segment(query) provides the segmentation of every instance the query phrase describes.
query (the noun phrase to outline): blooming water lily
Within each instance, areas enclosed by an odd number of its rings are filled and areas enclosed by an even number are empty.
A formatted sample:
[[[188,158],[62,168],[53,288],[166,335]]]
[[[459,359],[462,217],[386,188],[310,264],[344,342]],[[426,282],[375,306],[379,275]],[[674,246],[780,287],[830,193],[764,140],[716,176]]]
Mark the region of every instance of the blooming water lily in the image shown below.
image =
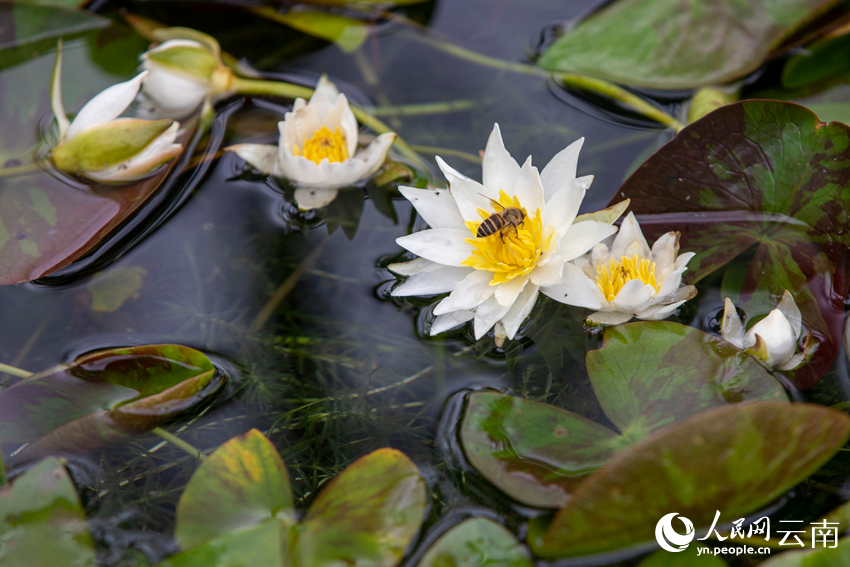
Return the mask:
[[[175,142],[180,124],[172,120],[144,120],[132,118],[118,118],[135,99],[146,73],[142,73],[130,80],[111,86],[94,97],[79,111],[72,123],[68,121],[61,99],[61,45],[58,49],[51,90],[51,103],[59,128],[59,143],[51,150],[51,159],[58,169],[99,182],[128,182],[143,178],[151,174],[161,165],[171,160],[182,152],[182,145]]]
[[[778,305],[765,317],[746,331],[733,303],[729,298],[725,299],[724,315],[721,325],[721,336],[737,348],[746,351],[760,359],[771,369],[788,370],[796,368],[807,357],[813,345],[808,339],[802,353],[796,353],[799,340],[802,333],[802,315],[790,292],[786,290]]]
[[[307,210],[324,206],[336,198],[338,188],[354,184],[374,174],[384,162],[388,151],[396,137],[394,133],[381,134],[365,148],[358,151],[358,125],[347,99],[327,77],[322,76],[309,102],[301,98],[295,100],[292,109],[279,124],[280,137],[278,146],[255,144],[239,144],[225,149],[235,152],[252,166],[266,173],[287,178],[297,185],[295,199],[301,209]]]
[[[560,302],[576,306],[596,308],[600,306],[594,294],[579,283],[584,277],[580,269],[570,262],[616,231],[611,224],[591,220],[574,223],[580,205],[592,181],[592,176],[576,178],[577,162],[583,139],[578,140],[557,154],[541,172],[528,160],[520,167],[505,148],[498,125],[495,125],[483,155],[483,184],[467,178],[438,158],[438,164],[448,180],[449,190],[434,190],[399,187],[401,191],[431,228],[397,239],[398,244],[421,257],[411,262],[392,265],[388,268],[397,274],[407,276],[407,280],[392,291],[393,296],[429,295],[450,292],[434,309],[436,317],[429,332],[434,335],[473,319],[476,340],[495,326],[497,342],[514,337],[523,321],[529,314],[540,292]],[[511,208],[522,211],[522,221],[487,236],[479,236],[479,228],[492,214]]]
[[[616,325],[627,322],[634,317],[645,320],[661,320],[671,315],[676,308],[696,295],[697,291],[693,285],[682,286],[682,276],[688,262],[695,254],[687,253],[679,255],[679,232],[669,232],[658,239],[650,248],[633,213],[628,213],[610,247],[604,243],[597,244],[591,252],[575,261],[583,273],[582,286],[596,297],[599,305],[593,308],[598,310],[587,318],[589,323],[605,325]]]
[[[228,92],[234,75],[221,61],[218,43],[213,39],[193,30],[184,30],[184,33],[191,33],[206,41],[198,41],[191,39],[171,39],[147,51],[141,56],[142,68],[148,72],[143,81],[142,92],[153,101],[160,113],[179,117],[190,113],[211,97],[224,95]]]

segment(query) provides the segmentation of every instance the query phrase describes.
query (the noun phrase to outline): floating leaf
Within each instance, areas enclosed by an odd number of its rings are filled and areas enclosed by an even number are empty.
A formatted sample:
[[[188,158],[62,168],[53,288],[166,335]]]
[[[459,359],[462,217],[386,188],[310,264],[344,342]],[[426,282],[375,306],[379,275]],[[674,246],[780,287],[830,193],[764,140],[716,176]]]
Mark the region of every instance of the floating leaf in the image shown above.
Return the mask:
[[[850,563],[850,538],[839,539],[837,546],[833,548],[823,547],[813,550],[805,550],[789,551],[775,556],[760,564],[761,567],[844,567]]]
[[[296,11],[280,12],[272,8],[258,7],[249,9],[254,13],[307,34],[335,43],[345,52],[352,52],[358,49],[368,36],[369,27],[366,22],[335,14],[317,11]]]
[[[844,413],[817,405],[760,402],[712,409],[661,431],[615,456],[605,467],[582,483],[545,531],[532,533],[528,539],[535,553],[545,558],[574,557],[606,552],[654,541],[654,526],[662,516],[675,511],[699,527],[708,527],[719,509],[728,520],[744,516],[761,508],[813,473],[836,453],[850,433],[850,418]]]
[[[457,525],[441,536],[429,549],[418,564],[419,567],[533,567],[527,551],[505,527],[487,518],[472,518]]]
[[[76,490],[61,462],[53,458],[48,458],[37,464],[14,481],[11,485],[0,488],[0,564],[10,566],[69,565],[75,567],[92,567],[96,565],[93,545]]]
[[[610,4],[580,23],[556,41],[540,58],[539,65],[548,70],[585,73],[615,82],[658,89],[686,89],[725,83],[744,76],[757,68],[785,38],[828,8],[836,4],[838,0],[754,0],[749,2],[723,3],[712,0],[694,0],[684,3],[679,0],[620,0]]]
[[[174,555],[159,563],[156,567],[291,567],[284,562],[282,551],[285,545],[284,533],[278,521],[266,521],[259,524],[231,533],[226,533],[215,539],[206,542],[198,546]]]
[[[782,84],[787,88],[798,88],[810,85],[823,80],[834,79],[843,75],[850,74],[850,33],[819,42],[789,60],[784,67],[782,75]]]
[[[380,567],[392,567],[399,562],[424,518],[426,499],[425,483],[416,466],[401,452],[391,449],[379,449],[355,461],[330,483],[317,497],[298,528],[298,537],[292,549],[294,564],[303,567],[316,567],[342,565],[358,565]]]
[[[550,508],[565,506],[573,489],[588,474],[599,468],[618,450],[646,436],[659,427],[690,417],[708,408],[746,401],[787,399],[781,384],[757,362],[716,338],[693,328],[670,322],[637,322],[606,329],[602,348],[587,353],[587,367],[592,387],[606,415],[621,433],[554,406],[486,391],[470,394],[460,431],[461,444],[469,463],[486,478],[511,497],[527,505]]]
[[[42,3],[28,2],[5,2],[0,2],[0,21],[4,22],[4,32],[0,37],[0,50],[21,46],[96,29],[107,27],[111,23],[108,19],[88,12],[71,9],[61,6],[59,2]],[[12,30],[5,29],[8,25]],[[78,3],[72,1],[72,6]]]
[[[726,562],[710,553],[713,550],[704,546],[691,544],[687,549],[682,552],[672,553],[664,550],[654,553],[637,565],[637,567],[692,567],[697,564],[700,567],[727,567]],[[698,555],[700,549],[704,550],[702,555]]]
[[[101,312],[113,312],[118,310],[129,300],[135,297],[142,287],[146,270],[140,266],[131,266],[127,267],[116,267],[104,273],[96,274],[93,280],[87,287],[91,295],[91,310]]]
[[[175,537],[183,549],[195,547],[205,542],[272,519],[280,520],[283,525],[295,524],[294,508],[287,470],[274,446],[258,430],[252,430],[242,436],[235,437],[220,447],[206,460],[202,463],[190,480],[178,504]]]
[[[693,283],[751,248],[755,249],[740,290],[745,301],[734,301],[755,315],[768,313],[776,304],[764,291],[778,298],[785,289],[792,291],[808,328],[815,333],[819,346],[813,362],[789,374],[800,389],[816,383],[836,358],[844,315],[844,299],[848,294],[848,246],[850,242],[850,223],[846,211],[850,209],[850,127],[839,123],[821,124],[813,113],[798,105],[774,101],[746,101],[722,107],[687,127],[635,171],[618,192],[615,201],[628,196],[634,213],[655,216],[639,218],[649,239],[671,230],[681,231],[681,250],[697,252],[685,276]]]
[[[177,345],[153,345],[106,350],[85,355],[66,365],[62,365],[25,379],[0,393],[0,441],[7,443],[36,442],[20,454],[29,458],[39,454],[58,452],[78,452],[100,447],[117,438],[146,431],[202,403],[224,383],[207,356],[193,349]]]

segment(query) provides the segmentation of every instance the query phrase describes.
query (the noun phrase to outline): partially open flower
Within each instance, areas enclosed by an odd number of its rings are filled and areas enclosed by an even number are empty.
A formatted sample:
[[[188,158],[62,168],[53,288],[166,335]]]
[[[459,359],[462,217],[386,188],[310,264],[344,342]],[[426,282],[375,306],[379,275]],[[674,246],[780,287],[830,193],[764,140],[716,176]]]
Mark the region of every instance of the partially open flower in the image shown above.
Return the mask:
[[[346,98],[327,77],[322,76],[309,103],[301,98],[296,99],[291,110],[279,124],[280,137],[278,146],[254,144],[241,144],[225,148],[236,153],[254,167],[266,173],[287,178],[297,185],[295,197],[300,209],[307,210],[327,205],[335,198],[340,187],[352,185],[374,174],[384,162],[388,151],[396,137],[394,133],[381,134],[364,149],[358,150],[358,124]]]
[[[161,165],[171,160],[182,152],[182,145],[174,143],[180,124],[172,120],[145,120],[130,118],[118,118],[134,100],[144,77],[143,73],[128,81],[111,86],[94,97],[79,112],[70,124],[61,102],[61,51],[60,47],[54,71],[51,96],[53,109],[59,128],[59,142],[52,150],[50,156],[55,166],[60,170],[96,181],[111,183],[134,181],[150,175]]]
[[[616,325],[627,322],[634,317],[645,320],[663,320],[683,303],[696,295],[697,291],[693,285],[682,286],[682,276],[695,253],[679,254],[679,232],[670,232],[657,239],[651,250],[633,213],[628,213],[610,247],[603,243],[596,245],[591,253],[575,262],[585,272],[584,285],[590,289],[599,300],[598,311],[588,316],[588,322],[603,325]]]
[[[593,176],[576,178],[577,159],[583,140],[579,140],[557,154],[540,174],[528,159],[521,168],[505,149],[497,124],[493,130],[483,156],[483,184],[463,176],[437,157],[438,163],[449,183],[450,190],[431,190],[400,187],[401,191],[432,228],[397,239],[399,245],[418,255],[419,259],[388,267],[397,274],[409,277],[391,292],[395,296],[429,295],[452,292],[433,309],[437,316],[430,329],[432,336],[473,319],[475,337],[479,338],[495,326],[497,341],[514,337],[520,325],[533,308],[539,291],[562,303],[588,307],[600,307],[593,293],[572,283],[585,276],[570,261],[591,249],[598,242],[616,232],[616,226],[595,220],[573,223]]]
[[[217,42],[209,37],[205,43],[189,39],[170,39],[144,53],[141,57],[143,70],[149,71],[143,81],[142,91],[160,110],[159,114],[178,117],[188,114],[199,107],[204,101],[228,94],[234,74],[222,63]],[[196,32],[197,36],[206,37],[202,34]]]
[[[802,331],[802,315],[790,292],[786,290],[778,305],[768,315],[745,332],[743,324],[732,301],[726,297],[723,319],[721,326],[721,337],[738,348],[745,351],[761,359],[768,368],[781,370],[791,370],[799,366],[811,350],[812,344],[808,339],[802,353],[796,353],[798,344]]]

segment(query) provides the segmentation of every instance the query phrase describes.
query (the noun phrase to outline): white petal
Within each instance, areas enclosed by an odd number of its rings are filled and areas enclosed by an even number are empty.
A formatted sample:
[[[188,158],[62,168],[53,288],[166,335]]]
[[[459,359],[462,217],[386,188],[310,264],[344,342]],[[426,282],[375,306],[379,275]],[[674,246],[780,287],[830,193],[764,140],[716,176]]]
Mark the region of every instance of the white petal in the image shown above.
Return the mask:
[[[142,72],[131,80],[114,85],[104,90],[89,101],[79,112],[67,130],[66,140],[93,126],[111,121],[121,115],[133,101],[147,72]]]
[[[598,309],[602,308],[601,293],[596,283],[587,277],[579,267],[571,263],[565,263],[563,267],[563,283],[557,285],[539,288],[541,292],[551,298],[564,304],[593,309]]]
[[[584,141],[583,137],[571,144],[554,156],[541,173],[541,179],[547,201],[556,193],[565,187],[576,178],[577,165],[578,157]]]
[[[538,294],[538,286],[530,284],[525,287],[509,310],[501,319],[503,325],[508,339],[513,339],[518,329],[522,323],[528,316],[532,310],[536,302]]]
[[[447,179],[451,193],[455,200],[462,217],[467,221],[478,221],[482,220],[477,211],[478,208],[492,210],[490,199],[498,199],[498,191],[490,191],[479,183],[461,174],[448,165],[440,157],[436,156],[437,163]]]
[[[285,114],[284,119],[279,125],[281,137],[285,142],[280,147],[291,154],[293,149],[293,145],[298,145],[302,150],[305,142],[311,138],[321,127],[322,116],[314,105],[310,102],[305,105]]]
[[[682,254],[678,256],[674,265],[674,269],[679,269],[686,266],[690,260],[696,255],[694,252],[688,252]]]
[[[552,256],[548,262],[542,265],[539,263],[529,275],[532,282],[538,286],[551,286],[560,284],[563,279],[563,275],[564,260],[559,256]]]
[[[660,301],[674,293],[681,286],[682,275],[687,268],[682,268],[671,273],[664,279],[659,288],[657,296]]]
[[[465,279],[472,269],[441,265],[426,261],[429,266],[412,275],[404,282],[391,291],[391,295],[396,297],[405,296],[420,296],[441,294],[454,290],[457,285]]]
[[[469,309],[471,310],[462,310],[438,316],[435,319],[431,325],[429,333],[433,336],[446,331],[452,328],[472,320],[475,315],[475,310]]]
[[[181,117],[193,111],[203,102],[210,90],[210,85],[206,82],[188,76],[173,72],[164,67],[146,60],[142,65],[149,71],[142,84],[142,90],[156,105],[169,112],[172,117]]]
[[[545,218],[546,214],[546,209],[545,202],[543,198],[543,189],[540,180],[537,168],[531,165],[531,160],[530,156],[521,169],[519,174],[513,187],[513,193],[518,199],[529,215],[534,216],[538,210],[541,216]]]
[[[618,229],[613,225],[592,221],[584,221],[570,226],[566,233],[562,236],[558,246],[557,254],[565,261],[569,261],[578,257],[586,253],[592,249],[604,239],[615,233]]]
[[[334,83],[329,80],[327,76],[323,74],[318,81],[316,89],[310,99],[308,106],[312,106],[320,117],[324,116],[336,102],[340,94],[338,89]]]
[[[528,276],[519,276],[507,282],[495,286],[495,296],[496,300],[501,306],[506,307],[512,306],[518,296],[527,284],[529,280]]]
[[[618,259],[623,256],[628,255],[630,250],[637,254],[643,258],[648,258],[650,253],[650,249],[643,235],[638,222],[632,212],[630,212],[623,221],[611,248],[611,255]],[[634,250],[636,244],[639,250]]]
[[[278,150],[277,146],[265,144],[238,144],[224,148],[225,151],[232,151],[253,167],[267,174],[274,174]]]
[[[463,241],[471,237],[468,230],[448,229],[442,228],[440,229],[429,229],[396,239],[397,243],[404,248],[421,257],[445,265],[458,266],[471,255],[473,246]]]
[[[495,124],[485,149],[482,166],[483,170],[482,184],[492,191],[498,192],[502,188],[513,196],[513,187],[520,172],[520,167],[507,151],[503,142],[498,124]]]
[[[616,311],[609,311],[605,312],[599,311],[588,316],[587,321],[594,324],[613,326],[622,324],[627,322],[633,318],[633,314]]]
[[[411,276],[427,270],[439,269],[440,265],[422,258],[416,258],[412,260],[404,262],[394,263],[387,266],[388,270],[397,275],[406,276]]]
[[[349,157],[353,156],[356,152],[358,139],[358,125],[355,117],[344,94],[340,94],[334,103],[327,111],[324,115],[319,115],[321,123],[321,127],[327,127],[331,132],[335,132],[339,128],[342,132],[344,136],[346,144],[346,149]]]
[[[798,340],[802,332],[802,315],[791,294],[788,290],[785,290],[782,298],[776,308],[778,310],[786,317]]]
[[[395,132],[389,132],[377,136],[369,145],[358,152],[353,157],[353,159],[363,162],[365,171],[364,178],[370,176],[374,173],[382,166],[386,159],[389,150],[396,138]]]
[[[582,189],[577,189],[569,185],[555,192],[546,203],[545,216],[543,220],[544,224],[555,227],[557,238],[563,236],[575,220],[586,191]]]
[[[664,278],[673,270],[679,247],[679,232],[668,232],[663,235],[653,244],[651,253],[652,261],[656,264],[655,269],[656,277],[660,280]]]
[[[297,187],[294,193],[294,199],[299,209],[303,211],[308,211],[326,206],[332,202],[338,195],[338,189],[334,188],[310,187]]]
[[[495,288],[489,285],[492,279],[492,273],[486,271],[467,268],[467,271],[463,280],[456,284],[450,295],[441,301],[434,309],[434,315],[440,315],[462,309],[470,309],[474,308],[493,295]]]
[[[650,304],[656,295],[656,291],[652,286],[635,279],[625,283],[611,303],[616,308],[624,312],[633,313],[646,309]]]
[[[643,311],[636,313],[635,315],[638,319],[656,321],[665,319],[671,315],[679,306],[683,304],[686,300],[682,300],[668,305],[653,305]]]
[[[474,319],[474,329],[475,339],[477,340],[491,329],[496,322],[503,318],[511,306],[502,306],[496,301],[495,297],[491,297],[476,308],[476,313]]]
[[[419,214],[431,228],[450,228],[461,229],[465,228],[464,221],[456,204],[455,200],[447,189],[420,189],[403,186],[399,186],[400,193],[411,202]]]
[[[737,348],[743,350],[744,348],[744,341],[745,331],[741,320],[731,299],[725,297],[723,319],[721,323],[721,337],[728,342]]]
[[[786,362],[794,355],[797,345],[797,338],[791,325],[784,315],[778,309],[774,309],[769,314],[750,329],[746,335],[746,343],[755,345],[756,341],[756,335],[760,337],[767,348],[768,354],[767,364],[773,368]]]

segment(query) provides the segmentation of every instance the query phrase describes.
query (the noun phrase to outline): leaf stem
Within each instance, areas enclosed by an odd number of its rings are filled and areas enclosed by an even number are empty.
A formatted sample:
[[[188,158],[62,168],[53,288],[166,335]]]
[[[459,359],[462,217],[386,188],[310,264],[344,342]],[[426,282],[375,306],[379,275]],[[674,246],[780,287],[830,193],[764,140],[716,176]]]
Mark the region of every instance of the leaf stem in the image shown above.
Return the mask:
[[[18,368],[7,364],[0,363],[0,372],[6,373],[15,376],[22,378],[27,378],[34,375],[33,373]]]
[[[203,461],[207,459],[206,455],[198,449],[189,443],[181,439],[175,435],[160,427],[155,427],[150,431],[166,441],[182,450],[191,456]]]
[[[613,83],[586,75],[571,73],[553,73],[529,64],[507,61],[470,50],[450,41],[437,39],[421,33],[415,33],[407,36],[413,40],[462,59],[484,66],[544,78],[552,77],[555,81],[567,86],[598,93],[621,103],[628,108],[646,117],[673,128],[678,132],[684,126],[672,116],[640,97]]]
[[[255,95],[264,95],[277,96],[289,99],[300,98],[308,98],[313,95],[314,89],[286,82],[249,79],[234,77],[231,86],[231,91],[238,94]],[[360,123],[378,134],[392,132],[394,131],[380,120],[363,109],[355,105],[351,105],[352,110]],[[419,155],[403,140],[397,136],[394,145],[399,153],[427,172],[428,167]]]
[[[33,173],[40,171],[41,169],[40,165],[36,163],[30,163],[17,166],[0,168],[0,178],[11,177]]]
[[[422,116],[463,111],[471,109],[478,104],[477,101],[467,99],[463,100],[457,100],[403,105],[379,106],[372,109],[372,113],[376,116]]]

